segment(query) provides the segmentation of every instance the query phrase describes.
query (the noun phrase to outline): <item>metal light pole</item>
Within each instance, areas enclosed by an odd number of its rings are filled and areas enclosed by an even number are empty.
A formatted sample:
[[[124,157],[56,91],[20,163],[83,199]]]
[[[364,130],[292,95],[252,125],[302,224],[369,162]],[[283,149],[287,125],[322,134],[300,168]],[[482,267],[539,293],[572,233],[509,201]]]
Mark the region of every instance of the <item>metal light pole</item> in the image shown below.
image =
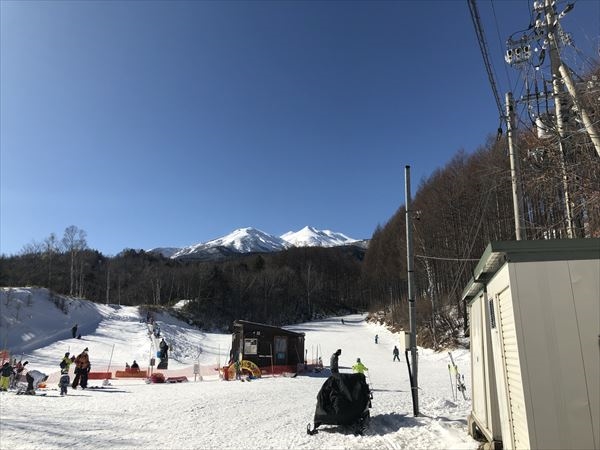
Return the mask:
[[[413,410],[414,416],[419,416],[418,393],[418,376],[416,336],[416,314],[415,307],[414,284],[413,261],[414,257],[413,252],[412,219],[410,181],[410,166],[405,166],[405,186],[406,222],[407,260],[408,284],[409,317],[410,327],[410,340],[411,362],[412,367],[411,372],[411,390],[413,402]]]

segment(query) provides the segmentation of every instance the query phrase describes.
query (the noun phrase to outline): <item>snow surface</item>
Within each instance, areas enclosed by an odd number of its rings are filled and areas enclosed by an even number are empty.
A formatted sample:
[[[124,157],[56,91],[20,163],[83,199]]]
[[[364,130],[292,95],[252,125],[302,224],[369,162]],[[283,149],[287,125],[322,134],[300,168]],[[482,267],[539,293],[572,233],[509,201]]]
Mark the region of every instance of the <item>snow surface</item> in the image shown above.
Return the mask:
[[[300,374],[296,378],[268,376],[248,382],[220,380],[216,368],[225,362],[231,343],[231,335],[199,331],[165,313],[155,316],[163,335],[172,348],[168,371],[160,371],[167,376],[186,375],[190,381],[185,383],[148,384],[142,379],[112,379],[104,389],[69,390],[67,397],[60,397],[57,385],[59,361],[67,350],[76,355],[88,346],[93,371],[122,369],[135,358],[144,370],[155,350],[156,340],[149,336],[145,312],[136,307],[94,304],[83,300],[62,297],[52,300],[45,289],[19,288],[0,292],[1,343],[16,356],[28,360],[30,369],[41,370],[49,375],[45,396],[18,396],[12,391],[0,393],[0,448],[120,448],[215,449],[243,448],[412,449],[475,449],[480,444],[467,435],[467,417],[470,411],[470,398],[453,400],[449,377],[447,352],[436,353],[419,347],[419,403],[421,416],[414,417],[406,362],[392,362],[392,350],[399,337],[382,326],[366,322],[361,314],[339,317],[286,327],[306,334],[306,346],[309,362],[321,355],[326,366],[332,353],[341,347],[340,372],[348,372],[358,356],[369,369],[368,377],[373,393],[370,427],[362,437],[343,427],[321,426],[315,436],[306,435],[306,427],[313,419],[317,393],[330,372]],[[468,350],[454,350],[453,355],[470,391],[470,358]],[[77,322],[82,334],[81,340],[71,339],[71,327]],[[193,363],[200,363],[202,381],[194,381]],[[90,380],[90,386],[103,387],[103,380]],[[374,335],[379,334],[379,344],[374,343]]]

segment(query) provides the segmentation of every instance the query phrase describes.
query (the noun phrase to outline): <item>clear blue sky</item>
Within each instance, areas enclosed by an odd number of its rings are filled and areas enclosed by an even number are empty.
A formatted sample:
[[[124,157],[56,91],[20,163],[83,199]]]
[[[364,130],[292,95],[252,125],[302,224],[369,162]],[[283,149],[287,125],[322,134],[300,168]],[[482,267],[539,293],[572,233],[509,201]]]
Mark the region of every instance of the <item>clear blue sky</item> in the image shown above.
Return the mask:
[[[308,225],[342,232],[354,238],[369,238],[377,225],[385,223],[404,202],[404,166],[412,166],[413,194],[420,180],[446,164],[460,148],[472,153],[500,125],[466,1],[310,1],[183,1],[13,2],[1,0],[0,156],[1,170],[0,253],[13,254],[32,241],[41,241],[54,231],[61,238],[66,227],[73,224],[87,232],[88,246],[110,255],[127,248],[183,246],[219,237],[239,227],[251,226],[276,235]],[[530,1],[478,2],[501,94],[516,85],[517,73],[503,62],[504,41],[511,33],[528,27]],[[600,1],[580,0],[563,23],[579,45],[599,57]]]

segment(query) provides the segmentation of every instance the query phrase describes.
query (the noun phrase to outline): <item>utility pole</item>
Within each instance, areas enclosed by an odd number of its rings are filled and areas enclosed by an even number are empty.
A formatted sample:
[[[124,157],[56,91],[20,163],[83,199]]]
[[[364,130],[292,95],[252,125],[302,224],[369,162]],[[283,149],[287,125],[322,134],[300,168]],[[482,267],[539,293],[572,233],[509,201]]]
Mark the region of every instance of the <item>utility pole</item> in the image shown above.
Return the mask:
[[[514,128],[515,118],[513,94],[509,91],[506,95],[506,114],[507,136],[511,169],[512,192],[516,239],[517,241],[526,240],[523,212],[524,211],[523,202],[523,198],[521,180],[520,159],[515,145]]]
[[[544,61],[544,57],[548,52],[550,61],[550,69],[552,80],[552,93],[556,126],[562,187],[567,237],[572,238],[576,237],[576,229],[573,211],[574,207],[570,190],[570,184],[567,168],[570,156],[568,134],[568,112],[567,95],[571,97],[574,105],[580,114],[597,153],[600,155],[600,136],[596,130],[587,113],[578,100],[574,85],[568,71],[562,62],[559,50],[560,41],[570,43],[569,36],[561,30],[560,21],[573,7],[571,3],[558,15],[555,10],[556,0],[537,0],[532,3],[536,18],[533,26],[517,40],[509,38],[507,42],[506,62],[513,66],[527,67],[527,73],[530,73],[530,60],[539,49],[538,62],[533,73],[537,73]],[[539,42],[540,48],[531,48],[534,42]],[[537,88],[535,98],[539,100]],[[568,94],[564,91],[567,85]],[[527,100],[533,97],[526,95]]]
[[[411,370],[410,375],[412,399],[413,399],[413,412],[415,417],[419,416],[418,393],[418,368],[416,338],[416,318],[414,288],[414,273],[413,269],[414,261],[413,248],[411,199],[410,182],[410,166],[405,166],[405,178],[406,230],[407,252],[408,292],[409,312],[410,332]]]
[[[561,155],[561,163],[562,185],[564,193],[564,199],[566,216],[567,238],[575,238],[574,227],[574,223],[566,163],[568,151],[565,135],[564,105],[562,101],[564,97],[564,87],[562,83],[559,69],[561,62],[556,35],[556,24],[559,22],[555,15],[553,2],[550,0],[545,0],[544,8],[546,33],[550,48],[550,55],[554,101],[557,129],[559,137],[559,148]]]

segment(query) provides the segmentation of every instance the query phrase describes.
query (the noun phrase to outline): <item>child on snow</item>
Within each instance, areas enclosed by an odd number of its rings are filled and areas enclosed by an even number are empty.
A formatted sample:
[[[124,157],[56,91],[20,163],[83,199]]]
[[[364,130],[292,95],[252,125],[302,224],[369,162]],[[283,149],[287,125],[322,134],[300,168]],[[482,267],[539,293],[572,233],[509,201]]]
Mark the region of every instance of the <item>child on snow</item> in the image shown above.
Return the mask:
[[[67,395],[67,393],[68,387],[70,383],[70,377],[68,371],[68,369],[62,369],[61,371],[61,375],[58,386],[60,387],[60,396]]]

